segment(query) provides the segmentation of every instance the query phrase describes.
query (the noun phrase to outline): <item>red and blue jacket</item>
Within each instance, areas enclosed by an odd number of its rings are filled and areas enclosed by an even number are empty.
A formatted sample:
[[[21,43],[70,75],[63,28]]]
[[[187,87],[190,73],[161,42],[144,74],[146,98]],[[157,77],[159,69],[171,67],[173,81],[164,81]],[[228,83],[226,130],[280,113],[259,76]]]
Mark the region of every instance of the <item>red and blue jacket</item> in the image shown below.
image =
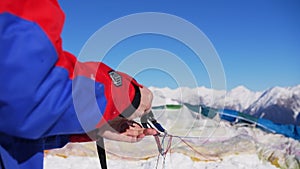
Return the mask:
[[[136,81],[126,74],[115,71],[103,63],[97,62],[78,62],[76,57],[62,49],[62,40],[60,36],[64,21],[64,14],[56,0],[0,0],[0,7],[0,169],[43,169],[43,153],[45,149],[61,147],[70,141],[70,136],[76,134],[83,134],[101,126],[107,121],[113,119],[123,113],[131,114],[139,103],[140,95],[137,94],[140,86]]]

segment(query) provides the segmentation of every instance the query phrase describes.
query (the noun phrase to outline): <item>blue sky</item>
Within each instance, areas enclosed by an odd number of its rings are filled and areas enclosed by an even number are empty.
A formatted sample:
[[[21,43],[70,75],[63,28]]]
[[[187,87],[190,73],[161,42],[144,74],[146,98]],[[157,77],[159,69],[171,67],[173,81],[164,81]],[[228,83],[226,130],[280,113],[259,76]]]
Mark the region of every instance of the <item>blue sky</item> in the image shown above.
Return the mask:
[[[226,77],[226,84],[228,90],[240,85],[243,85],[252,90],[258,91],[267,89],[276,86],[293,86],[300,83],[300,0],[250,0],[246,1],[230,0],[212,0],[208,1],[196,0],[185,1],[169,0],[113,0],[107,1],[95,0],[87,1],[71,0],[73,1],[60,0],[59,2],[66,15],[66,20],[64,29],[62,34],[63,42],[63,47],[74,54],[78,55],[86,41],[100,28],[114,20],[127,15],[144,12],[160,12],[175,15],[184,19],[198,27],[209,39],[217,51],[223,65]],[[136,52],[151,49],[162,49],[154,51],[162,57],[169,52],[177,56],[186,63],[191,70],[197,81],[198,86],[212,87],[209,77],[203,64],[196,59],[197,57],[186,45],[171,38],[163,36],[151,34],[139,35],[124,40],[116,45],[107,55],[102,61],[114,68],[118,68],[123,59]],[[179,86],[169,72],[164,72],[153,69],[149,69],[135,75],[136,79],[147,86],[167,87],[174,88]],[[141,55],[140,57],[151,62],[151,56],[146,57]],[[193,87],[183,82],[179,85]],[[165,64],[171,67],[176,67],[176,65],[165,63]],[[147,52],[140,52],[145,55]]]

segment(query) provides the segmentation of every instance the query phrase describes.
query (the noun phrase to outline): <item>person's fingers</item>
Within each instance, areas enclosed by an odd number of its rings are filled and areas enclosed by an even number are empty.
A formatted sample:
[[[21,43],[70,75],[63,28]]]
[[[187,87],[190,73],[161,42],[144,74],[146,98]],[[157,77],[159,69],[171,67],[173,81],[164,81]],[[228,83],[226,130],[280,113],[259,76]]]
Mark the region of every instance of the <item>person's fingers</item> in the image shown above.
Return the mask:
[[[130,143],[135,143],[140,141],[146,136],[143,135],[138,136],[140,137],[133,137],[130,141]]]
[[[137,132],[142,133],[143,133],[144,128],[143,128],[139,125],[140,124],[134,123],[130,126],[129,127],[127,130],[139,131]]]
[[[149,129],[142,128],[139,124],[135,123],[134,123],[129,126],[129,127],[125,132],[121,133],[118,132],[109,125],[111,124],[107,124],[105,125],[97,131],[97,135],[98,135],[105,138],[118,141],[128,142],[132,143],[140,141],[146,136],[149,135],[153,135],[157,134],[157,131],[154,129],[149,128]]]
[[[134,129],[130,128],[128,129],[123,133],[122,134],[129,136],[136,137],[142,134],[144,134],[144,133],[143,129],[138,129],[132,128]]]
[[[103,137],[107,139],[118,141],[127,142],[132,143],[137,142],[143,139],[145,136],[146,135],[142,134],[135,136],[129,136],[123,133],[122,134],[112,131],[108,130],[104,130],[106,131],[100,133],[101,135],[101,137]]]
[[[144,129],[143,134],[147,136],[148,135],[155,135],[159,133],[154,129],[148,128],[149,129]]]
[[[133,123],[131,127],[130,125],[130,127],[138,129],[144,129],[141,127],[142,126],[137,123]]]
[[[158,133],[157,132],[155,129],[150,129],[136,130],[132,130],[128,129],[125,133],[122,133],[122,134],[130,137],[143,138],[146,136],[150,135],[154,135]]]
[[[126,142],[133,143],[141,141],[146,135],[154,135],[158,132],[156,130],[152,129],[144,129],[141,134],[139,131],[140,130],[129,130],[122,134],[108,131],[104,132],[104,134],[102,136],[109,139],[114,140]]]
[[[144,134],[134,135],[134,136],[123,133],[121,134],[122,136],[122,141],[128,142],[132,143],[137,142],[143,139],[145,136]]]

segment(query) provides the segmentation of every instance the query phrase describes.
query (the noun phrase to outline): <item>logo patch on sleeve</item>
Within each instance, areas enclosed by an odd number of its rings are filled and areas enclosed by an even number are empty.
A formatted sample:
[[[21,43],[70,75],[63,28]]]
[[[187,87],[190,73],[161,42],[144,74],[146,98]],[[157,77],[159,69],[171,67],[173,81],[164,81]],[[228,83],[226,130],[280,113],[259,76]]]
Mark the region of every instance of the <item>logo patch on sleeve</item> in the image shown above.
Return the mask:
[[[118,73],[114,71],[110,71],[109,73],[111,80],[112,78],[113,84],[117,87],[123,86],[122,85],[122,78]]]

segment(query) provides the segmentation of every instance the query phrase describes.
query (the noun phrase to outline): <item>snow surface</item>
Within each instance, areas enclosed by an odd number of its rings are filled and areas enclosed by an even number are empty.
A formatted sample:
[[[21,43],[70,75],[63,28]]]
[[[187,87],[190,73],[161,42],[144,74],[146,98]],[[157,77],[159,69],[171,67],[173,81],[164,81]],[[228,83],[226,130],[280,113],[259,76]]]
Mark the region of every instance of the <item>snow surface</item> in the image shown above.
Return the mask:
[[[195,150],[193,150],[178,138],[172,138],[171,153],[167,154],[165,168],[179,169],[184,168],[227,168],[250,169],[254,168],[269,169],[278,167],[292,169],[298,169],[300,158],[300,144],[298,141],[279,135],[264,132],[251,126],[233,126],[229,123],[215,119],[206,119],[202,117],[195,118],[195,114],[184,106],[178,110],[153,110],[153,112],[158,119],[172,135],[181,136]],[[153,137],[147,137],[137,143],[123,143],[109,140],[105,140],[105,144],[108,157],[108,167],[118,169],[131,167],[145,169],[155,168],[158,154],[156,144]],[[94,143],[74,144],[68,144],[65,148],[48,151],[45,157],[45,165],[46,169],[72,168],[99,168],[99,166]],[[164,168],[161,156],[159,163],[158,168]],[[165,144],[169,141],[170,137],[166,137]]]
[[[179,153],[175,153],[170,156],[167,156],[166,159],[165,168],[176,169],[230,169],[235,168],[242,169],[278,169],[269,163],[263,162],[258,159],[257,155],[250,154],[238,155],[232,155],[225,158],[221,161],[217,162],[195,162],[189,157]],[[56,156],[48,156],[45,158],[44,167],[46,169],[99,169],[101,168],[97,157],[81,157],[71,156],[67,158],[64,158]],[[156,168],[157,158],[151,158],[147,160],[136,161],[116,160],[108,159],[107,164],[108,168],[115,169],[129,169],[127,168],[136,169],[154,169]],[[162,163],[160,163],[157,167],[159,169],[163,168]],[[162,157],[159,161],[162,162]]]
[[[160,123],[164,125],[170,134],[181,136],[201,154],[196,153],[178,139],[174,138],[172,142],[171,151],[166,157],[165,167],[160,157],[157,168],[188,169],[204,169],[227,169],[231,168],[244,169],[274,169],[278,167],[285,169],[300,169],[300,142],[283,136],[264,132],[250,125],[238,126],[215,119],[208,119],[192,112],[183,106],[180,110],[154,110],[155,115]],[[242,86],[240,86],[228,92],[224,91],[218,91],[201,87],[195,89],[185,88],[179,88],[174,90],[167,88],[161,89],[155,88],[151,88],[154,94],[153,106],[178,103],[188,103],[196,105],[202,104],[213,107],[226,107],[234,110],[243,111],[248,111],[253,114],[258,113],[257,115],[268,114],[269,107],[285,107],[280,109],[291,113],[294,120],[299,117],[300,103],[300,84],[299,86],[288,88],[281,88],[277,87],[261,92],[253,92]],[[105,140],[108,158],[108,168],[120,169],[129,168],[152,169],[156,168],[157,158],[157,148],[153,137],[147,137],[140,142],[132,144]],[[65,148],[52,150],[46,153],[44,165],[46,169],[99,169],[100,167],[94,143],[76,144],[68,144]],[[278,114],[279,119],[283,119],[287,114]],[[291,106],[291,109],[285,109],[286,105]]]

